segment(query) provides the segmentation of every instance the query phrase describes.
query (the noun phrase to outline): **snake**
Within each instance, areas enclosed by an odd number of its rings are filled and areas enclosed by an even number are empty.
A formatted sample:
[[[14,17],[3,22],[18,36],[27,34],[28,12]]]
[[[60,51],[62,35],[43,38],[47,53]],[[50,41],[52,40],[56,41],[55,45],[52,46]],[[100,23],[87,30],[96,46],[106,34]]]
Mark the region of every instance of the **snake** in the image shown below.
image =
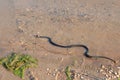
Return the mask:
[[[89,48],[85,45],[81,44],[77,44],[65,45],[61,45],[54,42],[53,42],[51,38],[47,36],[44,36],[34,35],[35,38],[43,38],[47,39],[50,44],[57,47],[66,48],[70,48],[77,47],[81,47],[85,49],[84,54],[85,57],[90,58],[103,58],[111,61],[115,63],[116,63],[116,61],[108,57],[104,56],[92,56],[88,54],[89,52]]]

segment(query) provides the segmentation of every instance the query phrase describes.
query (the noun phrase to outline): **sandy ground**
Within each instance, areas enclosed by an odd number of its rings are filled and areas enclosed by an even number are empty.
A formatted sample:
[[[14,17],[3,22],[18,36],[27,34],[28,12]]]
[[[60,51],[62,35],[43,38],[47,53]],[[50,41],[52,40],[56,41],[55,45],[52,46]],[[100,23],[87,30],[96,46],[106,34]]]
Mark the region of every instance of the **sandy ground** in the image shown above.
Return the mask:
[[[120,76],[120,46],[119,48],[120,42],[120,9],[119,0],[92,0],[94,1],[86,0],[31,0],[13,0],[15,1],[9,0],[1,0],[0,15],[0,52],[0,58],[12,52],[16,52],[20,53],[29,54],[38,59],[39,63],[37,68],[30,69],[32,76],[36,78],[33,80],[65,80],[66,80],[66,76],[64,70],[66,66],[70,66],[74,74],[74,80],[117,80]],[[53,41],[59,44],[65,45],[74,44],[83,44],[88,46],[90,50],[90,54],[93,55],[107,56],[113,59],[118,63],[115,64],[109,60],[103,59],[88,59],[83,55],[84,51],[82,48],[76,48],[66,49],[53,46],[49,44],[47,40],[43,39],[37,39],[32,35],[40,35],[47,36],[51,37]],[[20,79],[4,69],[1,65],[0,67],[0,80],[22,80]],[[32,80],[28,77],[26,72],[25,80]]]

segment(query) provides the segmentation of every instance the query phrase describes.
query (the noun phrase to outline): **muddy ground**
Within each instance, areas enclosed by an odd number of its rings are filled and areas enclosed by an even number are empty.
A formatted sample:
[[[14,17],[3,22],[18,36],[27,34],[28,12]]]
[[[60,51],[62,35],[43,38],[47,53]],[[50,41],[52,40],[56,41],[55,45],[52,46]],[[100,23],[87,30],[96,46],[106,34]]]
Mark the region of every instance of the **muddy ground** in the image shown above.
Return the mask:
[[[67,66],[71,66],[71,71],[74,75],[73,74],[74,80],[118,80],[120,77],[120,46],[119,48],[120,42],[120,9],[119,0],[95,0],[91,1],[87,0],[35,0],[13,0],[15,1],[9,0],[10,1],[4,0],[1,6],[1,10],[0,41],[0,57],[6,56],[12,52],[22,53],[29,54],[38,59],[39,63],[37,68],[33,68],[29,70],[32,73],[28,74],[26,70],[25,80],[66,80],[66,76],[64,71]],[[105,56],[113,59],[116,61],[115,65],[112,61],[105,59],[92,59],[86,58],[83,54],[85,49],[81,48],[64,48],[56,47],[48,43],[47,39],[35,38],[34,35],[47,36],[51,37],[53,41],[57,43],[62,45],[79,44],[83,44],[89,47],[90,51],[89,52],[90,55]],[[22,80],[12,74],[1,66],[0,67],[0,80]],[[31,79],[28,75],[32,75],[35,79]]]

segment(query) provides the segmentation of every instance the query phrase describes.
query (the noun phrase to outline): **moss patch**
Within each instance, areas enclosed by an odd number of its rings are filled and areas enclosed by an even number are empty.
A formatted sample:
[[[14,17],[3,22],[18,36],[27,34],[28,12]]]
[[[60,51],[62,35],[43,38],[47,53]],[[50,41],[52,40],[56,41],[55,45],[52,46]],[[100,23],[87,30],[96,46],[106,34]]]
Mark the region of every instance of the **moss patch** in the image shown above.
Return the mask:
[[[12,72],[14,74],[18,76],[23,79],[24,78],[24,74],[25,70],[31,67],[33,67],[37,66],[37,61],[38,63],[37,59],[36,59],[29,55],[21,54],[20,54],[13,53],[5,57],[0,59],[0,64],[4,65],[2,66],[4,67],[8,70]]]

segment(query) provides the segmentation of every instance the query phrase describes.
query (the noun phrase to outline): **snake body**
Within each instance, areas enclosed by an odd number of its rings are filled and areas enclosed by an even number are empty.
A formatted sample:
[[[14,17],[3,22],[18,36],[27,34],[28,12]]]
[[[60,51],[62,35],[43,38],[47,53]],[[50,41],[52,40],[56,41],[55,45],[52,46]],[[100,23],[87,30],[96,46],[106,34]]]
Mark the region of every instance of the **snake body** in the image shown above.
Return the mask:
[[[53,42],[51,38],[47,36],[42,36],[34,35],[35,38],[46,38],[50,44],[51,44],[57,47],[66,48],[79,47],[81,47],[85,49],[84,56],[88,58],[102,58],[110,60],[115,63],[116,63],[116,61],[108,57],[102,56],[92,56],[87,53],[89,53],[89,49],[86,45],[78,44],[66,45],[66,46],[58,44],[54,42]]]

